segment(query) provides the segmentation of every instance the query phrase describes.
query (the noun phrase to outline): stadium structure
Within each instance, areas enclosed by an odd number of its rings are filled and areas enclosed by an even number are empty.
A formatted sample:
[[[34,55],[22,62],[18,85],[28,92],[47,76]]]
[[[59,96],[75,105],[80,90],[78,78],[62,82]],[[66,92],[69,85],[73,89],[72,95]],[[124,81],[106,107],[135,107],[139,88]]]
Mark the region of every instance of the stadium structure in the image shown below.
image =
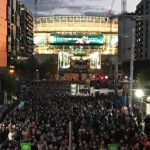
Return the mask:
[[[87,74],[97,72],[102,74],[102,64],[107,61],[113,62],[118,54],[118,19],[112,19],[108,17],[90,16],[46,16],[44,17],[36,17],[34,21],[34,54],[57,54],[58,58],[58,72],[59,74],[63,72],[68,73],[77,73],[76,78],[78,78],[80,74],[86,74],[81,76],[85,78]],[[111,68],[111,74],[113,72]]]

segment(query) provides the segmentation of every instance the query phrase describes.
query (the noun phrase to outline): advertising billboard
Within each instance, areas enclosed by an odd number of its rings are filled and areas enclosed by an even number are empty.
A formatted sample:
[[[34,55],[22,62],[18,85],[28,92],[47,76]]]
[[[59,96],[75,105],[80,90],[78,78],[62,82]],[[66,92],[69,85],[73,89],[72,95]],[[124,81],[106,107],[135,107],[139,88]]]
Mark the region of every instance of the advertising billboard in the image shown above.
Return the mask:
[[[118,51],[118,35],[116,34],[105,34],[104,37],[105,41],[103,45],[103,49],[104,49],[102,53],[108,55],[116,55]]]
[[[117,47],[118,45],[118,36],[114,35],[110,35],[106,37],[108,38],[107,44],[108,46]]]
[[[71,84],[70,87],[70,94],[73,96],[77,95],[77,84]]]
[[[46,34],[44,33],[38,33],[34,34],[34,44],[37,46],[45,46],[46,42]]]
[[[90,56],[90,68],[93,69],[101,69],[101,56],[100,52],[95,52],[94,54],[93,52]]]
[[[102,45],[104,43],[104,39],[103,35],[98,35],[82,36],[69,36],[57,35],[53,35],[55,36],[50,36],[49,41],[50,44],[62,44],[75,45],[79,44],[82,45]]]
[[[70,68],[70,54],[66,52],[59,52],[59,68],[65,69],[66,68]]]

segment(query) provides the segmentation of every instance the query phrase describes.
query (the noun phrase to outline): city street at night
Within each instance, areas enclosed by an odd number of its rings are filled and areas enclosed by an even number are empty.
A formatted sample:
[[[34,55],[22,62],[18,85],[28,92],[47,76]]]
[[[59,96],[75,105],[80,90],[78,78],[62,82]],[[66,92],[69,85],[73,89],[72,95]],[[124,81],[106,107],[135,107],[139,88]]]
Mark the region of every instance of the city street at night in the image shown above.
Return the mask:
[[[0,106],[0,150],[150,150],[150,56],[150,1],[148,0],[80,0],[0,0]]]

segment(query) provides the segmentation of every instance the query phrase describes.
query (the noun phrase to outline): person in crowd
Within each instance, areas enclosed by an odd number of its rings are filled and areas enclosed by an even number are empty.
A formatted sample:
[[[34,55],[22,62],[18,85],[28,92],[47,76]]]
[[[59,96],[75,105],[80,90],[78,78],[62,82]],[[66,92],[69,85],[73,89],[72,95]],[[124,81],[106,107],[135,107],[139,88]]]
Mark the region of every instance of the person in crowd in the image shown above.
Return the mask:
[[[31,142],[33,150],[68,150],[69,146],[69,121],[73,122],[72,123],[72,150],[105,150],[108,148],[108,144],[118,144],[121,150],[150,150],[150,138],[142,129],[142,120],[136,108],[136,113],[131,114],[126,110],[125,112],[121,109],[113,107],[115,102],[108,96],[104,96],[94,97],[89,95],[87,96],[72,96],[68,95],[70,88],[70,81],[44,81],[42,82],[29,83],[21,94],[22,98],[24,98],[25,103],[22,109],[17,108],[6,117],[0,129],[0,137],[1,149],[6,149],[15,150],[19,149],[21,142]]]

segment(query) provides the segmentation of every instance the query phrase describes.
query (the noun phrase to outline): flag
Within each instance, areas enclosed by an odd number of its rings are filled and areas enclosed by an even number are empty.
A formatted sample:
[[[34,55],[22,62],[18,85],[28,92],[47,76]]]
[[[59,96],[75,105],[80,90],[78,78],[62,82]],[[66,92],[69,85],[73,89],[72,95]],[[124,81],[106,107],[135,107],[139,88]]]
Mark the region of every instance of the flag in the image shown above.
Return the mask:
[[[21,143],[21,150],[31,150],[31,143]]]
[[[119,145],[117,144],[108,144],[108,150],[119,150]]]

